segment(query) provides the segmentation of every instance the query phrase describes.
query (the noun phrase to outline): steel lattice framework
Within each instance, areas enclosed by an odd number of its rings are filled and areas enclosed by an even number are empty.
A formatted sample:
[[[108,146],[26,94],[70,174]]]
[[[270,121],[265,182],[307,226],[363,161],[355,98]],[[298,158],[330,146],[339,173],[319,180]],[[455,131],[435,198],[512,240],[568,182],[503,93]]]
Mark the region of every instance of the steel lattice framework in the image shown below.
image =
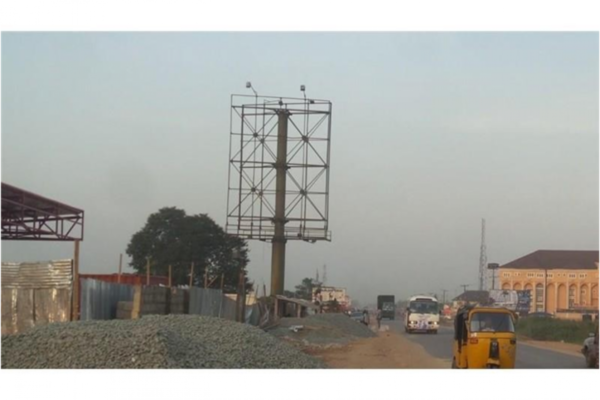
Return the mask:
[[[279,188],[285,192],[283,207],[285,212],[283,232],[286,240],[301,240],[313,242],[320,240],[331,241],[331,233],[328,229],[331,122],[332,105],[330,101],[314,99],[243,95],[232,95],[231,100],[228,202],[226,229],[228,233],[247,239],[258,239],[264,241],[272,241],[275,234],[276,216],[276,191],[277,170],[285,167],[285,179]],[[284,165],[278,156],[286,154]]]
[[[76,241],[83,240],[84,226],[84,211],[80,209],[58,202],[4,183],[2,183],[2,240],[37,240],[60,241]]]

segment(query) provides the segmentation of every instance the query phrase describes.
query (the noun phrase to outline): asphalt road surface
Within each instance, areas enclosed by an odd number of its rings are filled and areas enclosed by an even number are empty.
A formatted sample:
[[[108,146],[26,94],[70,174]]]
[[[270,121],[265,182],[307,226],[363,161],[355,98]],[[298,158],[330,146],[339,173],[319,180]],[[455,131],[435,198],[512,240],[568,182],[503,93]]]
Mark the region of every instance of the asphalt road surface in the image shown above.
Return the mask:
[[[516,368],[525,369],[562,369],[585,368],[585,362],[583,356],[570,355],[563,353],[531,346],[521,343],[517,343],[517,353]],[[411,340],[420,344],[428,353],[434,357],[452,361],[453,328],[442,326],[437,335],[416,333],[412,334],[405,333],[401,320],[389,321],[386,320],[381,323],[389,325],[391,330],[398,332]]]

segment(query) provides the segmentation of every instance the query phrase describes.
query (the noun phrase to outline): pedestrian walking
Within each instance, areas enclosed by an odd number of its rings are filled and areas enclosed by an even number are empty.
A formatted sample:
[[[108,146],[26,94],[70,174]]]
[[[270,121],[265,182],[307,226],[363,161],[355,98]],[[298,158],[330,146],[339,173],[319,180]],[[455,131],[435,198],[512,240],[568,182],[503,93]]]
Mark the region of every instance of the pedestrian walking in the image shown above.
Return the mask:
[[[379,331],[381,324],[382,314],[382,310],[378,308],[376,316],[377,324],[377,328]]]

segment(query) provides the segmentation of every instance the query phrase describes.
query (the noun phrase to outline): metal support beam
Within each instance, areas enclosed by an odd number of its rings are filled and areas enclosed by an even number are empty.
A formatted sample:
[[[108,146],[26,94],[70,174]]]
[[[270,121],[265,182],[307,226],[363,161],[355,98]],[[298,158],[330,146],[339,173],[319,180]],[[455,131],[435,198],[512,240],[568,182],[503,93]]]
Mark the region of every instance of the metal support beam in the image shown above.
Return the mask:
[[[287,173],[287,137],[289,112],[283,109],[278,111],[277,159],[275,164],[276,174],[276,194],[275,205],[274,228],[274,233],[272,241],[272,260],[271,283],[271,295],[283,294],[284,288],[285,262],[286,241],[285,232],[286,181]]]

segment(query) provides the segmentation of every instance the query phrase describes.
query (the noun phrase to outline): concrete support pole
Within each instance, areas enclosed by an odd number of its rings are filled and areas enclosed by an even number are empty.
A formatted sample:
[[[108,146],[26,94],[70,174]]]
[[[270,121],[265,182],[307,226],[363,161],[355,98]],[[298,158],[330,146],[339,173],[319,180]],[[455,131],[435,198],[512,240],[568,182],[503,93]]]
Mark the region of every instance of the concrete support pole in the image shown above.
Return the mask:
[[[236,321],[244,323],[245,321],[245,271],[241,270],[239,274],[238,288],[237,293],[236,304],[237,308],[237,312]]]
[[[80,305],[79,282],[79,253],[80,241],[75,239],[74,246],[73,273],[73,280],[72,299],[73,297],[72,306],[72,320],[79,320]]]
[[[272,260],[271,283],[271,295],[283,294],[284,288],[285,260],[286,241],[284,229],[285,225],[286,187],[287,163],[287,136],[289,112],[286,110],[280,110],[278,114],[277,159],[275,164],[276,172],[276,190],[275,209],[274,228],[275,230],[272,242]]]

